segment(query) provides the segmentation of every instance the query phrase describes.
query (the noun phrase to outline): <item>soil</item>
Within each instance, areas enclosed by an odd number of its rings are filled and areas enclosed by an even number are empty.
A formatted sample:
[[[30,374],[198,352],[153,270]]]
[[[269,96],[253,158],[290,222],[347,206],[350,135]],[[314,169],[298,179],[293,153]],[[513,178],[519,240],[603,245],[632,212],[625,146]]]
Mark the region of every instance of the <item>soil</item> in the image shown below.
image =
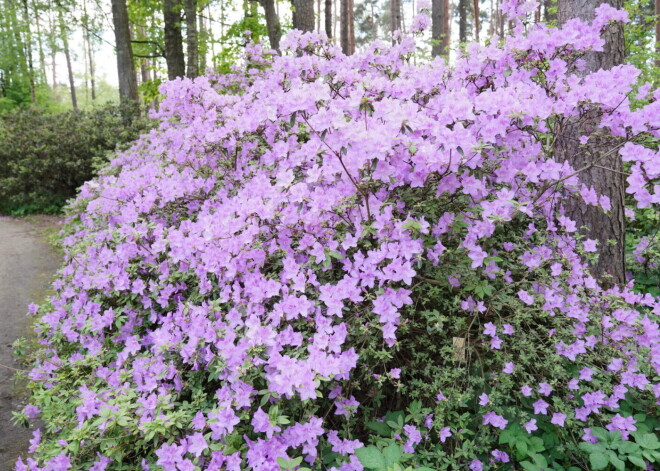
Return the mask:
[[[46,235],[55,232],[59,223],[59,218],[43,216],[22,219],[0,216],[0,470],[14,470],[14,463],[20,454],[25,456],[32,430],[12,424],[12,412],[20,409],[25,403],[25,381],[16,380],[15,376],[16,370],[27,368],[15,362],[12,345],[17,338],[30,336],[32,318],[26,313],[29,303],[41,303],[48,294],[56,271],[61,263],[61,257],[57,250],[46,241]]]

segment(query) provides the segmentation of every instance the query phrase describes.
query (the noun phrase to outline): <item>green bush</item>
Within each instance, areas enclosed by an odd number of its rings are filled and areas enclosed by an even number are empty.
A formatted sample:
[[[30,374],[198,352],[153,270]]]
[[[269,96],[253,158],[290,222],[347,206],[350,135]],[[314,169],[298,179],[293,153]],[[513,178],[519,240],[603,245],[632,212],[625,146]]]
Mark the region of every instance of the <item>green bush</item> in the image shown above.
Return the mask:
[[[126,119],[137,114],[132,110],[123,110],[119,106],[110,104],[88,111],[51,114],[33,109],[22,109],[0,116],[0,213],[18,214],[58,212],[67,200],[75,195],[78,187],[95,176],[100,163],[106,161],[106,156],[119,146],[135,139],[148,125],[147,120],[138,118]]]

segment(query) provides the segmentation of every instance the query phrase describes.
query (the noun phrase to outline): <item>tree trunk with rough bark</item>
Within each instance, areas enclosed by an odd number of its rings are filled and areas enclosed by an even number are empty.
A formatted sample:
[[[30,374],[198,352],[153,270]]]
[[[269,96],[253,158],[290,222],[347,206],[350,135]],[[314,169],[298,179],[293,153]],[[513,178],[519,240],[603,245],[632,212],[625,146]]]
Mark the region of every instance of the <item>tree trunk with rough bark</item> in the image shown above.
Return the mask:
[[[657,56],[655,62],[656,67],[660,68],[660,0],[655,0],[655,13],[656,17],[655,28],[655,48]]]
[[[137,102],[138,98],[137,85],[132,49],[127,7],[125,0],[112,0],[112,11],[117,54],[117,66],[118,72],[120,100],[122,104],[128,104]]]
[[[280,51],[281,29],[280,21],[277,12],[275,2],[277,0],[260,0],[260,5],[264,8],[267,28],[271,48],[279,52]]]
[[[69,33],[65,25],[62,10],[60,9],[58,13],[59,17],[59,26],[67,67],[70,91],[71,97],[72,107],[74,111],[78,111],[78,105],[73,72],[68,37]]]
[[[186,74],[188,78],[196,78],[199,74],[199,49],[198,40],[197,17],[197,0],[185,0],[186,29],[187,59],[187,72]]]
[[[163,0],[164,35],[165,49],[165,56],[168,74],[168,78],[171,80],[185,75],[185,63],[183,49],[183,42],[181,30],[181,7],[177,0]]]
[[[459,42],[463,43],[467,42],[467,26],[468,4],[468,0],[459,0],[458,6],[459,12]]]
[[[325,31],[328,38],[333,38],[333,17],[332,13],[333,5],[333,0],[325,0],[325,14],[324,18],[325,22]]]
[[[350,55],[354,53],[355,47],[354,27],[353,4],[353,0],[341,0],[341,44],[342,50],[346,55]]]
[[[395,44],[394,35],[395,31],[402,29],[401,12],[401,7],[400,0],[390,0],[390,29],[392,36],[392,43]]]
[[[31,21],[29,11],[28,0],[23,0],[23,7],[24,19],[26,31],[25,50],[27,58],[28,72],[30,88],[31,100],[32,104],[36,104],[36,98],[35,75],[33,62],[32,43],[32,34],[30,24]]]
[[[479,0],[473,0],[474,25],[475,27],[475,41],[479,42],[480,25],[479,8]]]
[[[621,160],[617,152],[612,152],[612,141],[603,130],[597,128],[598,117],[587,113],[581,116],[563,120],[558,129],[560,136],[557,140],[556,154],[559,159],[568,161],[576,170],[593,165],[599,166],[589,168],[579,174],[580,183],[595,189],[596,193],[609,197],[611,210],[607,215],[602,209],[587,204],[579,197],[569,199],[565,205],[565,215],[575,221],[580,231],[588,238],[597,240],[599,261],[592,269],[592,273],[606,286],[625,283],[624,182]],[[625,52],[623,25],[617,24],[610,27],[604,37],[606,41],[603,52],[588,52],[583,58],[585,62],[584,74],[602,69],[606,70],[623,63]],[[607,3],[618,9],[623,8],[623,0],[558,0],[558,19],[560,25],[575,17],[589,21],[594,18],[596,7],[603,3]],[[586,135],[591,135],[587,144],[579,145],[579,137]]]
[[[447,55],[449,52],[450,37],[449,32],[449,0],[433,0],[432,5],[432,39],[435,41],[432,47],[432,56]]]
[[[315,21],[314,8],[314,4],[313,0],[291,0],[293,7],[293,28],[298,30],[307,32],[314,31]]]

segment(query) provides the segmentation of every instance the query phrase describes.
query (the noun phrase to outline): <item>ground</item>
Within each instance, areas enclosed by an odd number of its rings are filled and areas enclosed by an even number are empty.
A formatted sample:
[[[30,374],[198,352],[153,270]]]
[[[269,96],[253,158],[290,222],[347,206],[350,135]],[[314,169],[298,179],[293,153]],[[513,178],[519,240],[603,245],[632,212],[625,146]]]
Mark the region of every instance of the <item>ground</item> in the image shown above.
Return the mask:
[[[47,294],[55,272],[61,260],[55,249],[45,240],[45,235],[56,230],[58,220],[50,217],[42,217],[27,219],[18,219],[0,216],[0,470],[11,470],[15,461],[19,454],[25,454],[32,431],[12,424],[11,420],[12,412],[22,405],[24,392],[14,380],[14,369],[25,368],[14,361],[11,344],[18,338],[29,335],[31,319],[26,314],[28,305],[32,302],[41,302]]]

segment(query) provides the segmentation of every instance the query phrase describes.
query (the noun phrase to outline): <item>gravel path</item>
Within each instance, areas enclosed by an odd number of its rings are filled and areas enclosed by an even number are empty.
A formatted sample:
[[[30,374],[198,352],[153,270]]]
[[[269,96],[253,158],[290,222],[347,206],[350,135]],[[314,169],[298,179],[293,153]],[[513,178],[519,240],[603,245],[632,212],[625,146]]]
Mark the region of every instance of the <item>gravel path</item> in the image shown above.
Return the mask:
[[[55,251],[43,238],[43,233],[57,224],[57,218],[42,217],[26,220],[0,216],[0,470],[11,470],[18,455],[25,453],[32,431],[15,426],[11,422],[12,411],[19,407],[22,401],[20,389],[16,387],[13,377],[13,371],[8,368],[21,368],[14,360],[11,345],[18,338],[28,334],[30,318],[26,315],[28,305],[32,302],[41,302],[47,293],[54,274],[61,261]]]

